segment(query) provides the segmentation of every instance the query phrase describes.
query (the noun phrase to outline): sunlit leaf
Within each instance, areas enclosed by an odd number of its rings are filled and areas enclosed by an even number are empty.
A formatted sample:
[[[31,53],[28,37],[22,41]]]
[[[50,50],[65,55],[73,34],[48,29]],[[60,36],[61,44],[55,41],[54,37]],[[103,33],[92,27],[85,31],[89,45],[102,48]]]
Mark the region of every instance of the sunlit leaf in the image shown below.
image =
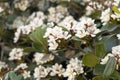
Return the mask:
[[[100,59],[96,56],[90,53],[88,54],[87,54],[83,57],[82,61],[83,59],[83,63],[85,66],[92,67],[93,67],[100,62]]]

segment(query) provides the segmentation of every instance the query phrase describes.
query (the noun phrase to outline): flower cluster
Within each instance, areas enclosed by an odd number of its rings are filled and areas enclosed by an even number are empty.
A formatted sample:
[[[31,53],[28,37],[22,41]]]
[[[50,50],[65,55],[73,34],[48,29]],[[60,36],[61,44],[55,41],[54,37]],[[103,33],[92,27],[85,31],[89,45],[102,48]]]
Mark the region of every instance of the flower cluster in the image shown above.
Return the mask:
[[[48,74],[50,70],[48,69],[50,68],[46,68],[40,65],[41,66],[36,67],[34,70],[35,74],[34,72],[34,78],[35,76],[36,80],[40,80],[41,78],[45,78]]]
[[[104,10],[101,15],[100,20],[101,18],[101,22],[103,22],[103,25],[107,24],[109,22],[110,18],[110,8],[109,8],[105,10]],[[105,18],[105,16],[106,16],[106,17]]]
[[[38,64],[37,65],[46,63],[53,60],[54,58],[55,57],[51,54],[39,53],[35,53],[34,57],[34,61]]]
[[[60,27],[56,26],[55,27],[47,28],[46,32],[44,36],[44,38],[48,38],[46,37],[50,38],[48,40],[49,50],[56,50],[56,49],[58,46],[57,40],[60,39],[65,39],[65,40],[71,37],[71,35],[67,32],[69,31],[62,31],[64,30]]]
[[[7,68],[9,66],[4,62],[0,61],[0,73],[1,71],[1,70]]]
[[[44,14],[42,13],[44,12],[36,12],[34,13],[30,16],[29,17],[27,21],[29,24],[27,25],[22,25],[18,27],[16,33],[15,31],[14,43],[16,43],[19,39],[21,34],[29,34],[37,28],[43,25],[43,21],[45,18]]]
[[[119,68],[120,60],[120,45],[117,46],[113,47],[112,48],[112,53],[107,54],[104,58],[104,59],[101,60],[101,64],[106,64],[108,61],[110,57],[114,57],[116,60],[117,61],[116,68],[117,70]]]
[[[74,59],[72,58],[67,66],[67,68],[66,69],[62,67],[62,65],[57,63],[54,65],[51,66],[53,67],[48,67],[46,68],[40,65],[39,66],[35,68],[34,73],[34,77],[38,80],[42,79],[40,78],[45,78],[47,75],[54,76],[58,75],[60,77],[68,77],[68,80],[75,80],[75,77],[80,74],[84,73],[82,61],[81,61],[77,58]]]
[[[48,40],[49,46],[49,50],[56,50],[57,46],[58,48],[58,43],[56,41],[60,39],[65,39],[65,40],[69,39],[72,35],[70,34],[71,30],[75,35],[76,37],[81,38],[86,37],[84,36],[90,35],[91,37],[95,37],[97,33],[101,32],[99,31],[101,30],[97,28],[95,23],[93,22],[95,21],[90,18],[86,17],[81,18],[80,21],[80,22],[75,21],[72,17],[68,16],[70,17],[66,17],[63,21],[65,21],[60,23],[57,25],[62,26],[67,29],[67,31],[63,31],[61,27],[56,26],[49,28],[48,27],[44,36],[44,38],[48,38],[46,37],[50,38]],[[69,21],[70,20],[72,21]]]
[[[53,76],[59,75],[57,76],[61,77],[62,76],[65,70],[62,66],[60,63],[60,65],[56,63],[56,64],[52,66],[50,75]]]
[[[105,9],[111,6],[112,5],[112,1],[108,0],[103,1],[105,2],[101,1],[100,2],[96,1],[86,0],[84,2],[84,4],[88,4],[86,7],[86,15],[90,15],[96,11],[97,10],[99,10],[100,11]]]
[[[64,21],[65,22],[58,25],[63,26],[65,26],[63,27],[70,31],[71,30],[74,32],[76,37],[82,38],[88,35],[92,36],[90,37],[95,37],[96,34],[100,32],[100,29],[97,29],[96,24],[95,24],[93,19],[87,17],[83,17],[79,19],[81,20],[78,22],[73,19],[71,18],[73,17],[66,17]]]
[[[26,1],[20,0],[22,1],[17,1],[13,2],[15,3],[14,7],[15,5],[15,8],[19,8],[21,11],[25,11],[29,6],[30,2],[30,0],[24,0]]]
[[[30,76],[30,71],[24,70],[28,68],[28,67],[26,63],[22,63],[18,65],[14,70],[19,72],[23,75],[24,79],[31,77]]]
[[[109,19],[113,19],[119,21],[120,17],[119,11],[120,11],[119,7],[118,9],[118,13],[114,11],[114,12],[113,14],[110,8],[111,7],[109,7],[103,11],[102,12],[100,19],[101,19],[101,23],[102,21],[104,26],[105,25],[111,20]],[[115,1],[117,0],[114,0],[113,4],[111,1],[111,5],[114,7],[112,8],[117,7],[119,6],[119,4],[120,1],[119,0]]]
[[[9,60],[21,60],[21,59],[24,54],[23,49],[19,48],[13,48],[11,52],[9,54],[10,58],[9,56]]]
[[[75,80],[76,75],[78,75],[84,73],[82,62],[83,61],[81,61],[77,58],[73,59],[72,58],[67,66],[67,69],[65,70],[64,77],[68,77],[68,80]]]
[[[56,7],[51,7],[48,9],[49,13],[48,18],[48,22],[53,22],[58,23],[63,19],[64,19],[65,16],[69,15],[67,11],[67,8],[62,6],[58,6]]]

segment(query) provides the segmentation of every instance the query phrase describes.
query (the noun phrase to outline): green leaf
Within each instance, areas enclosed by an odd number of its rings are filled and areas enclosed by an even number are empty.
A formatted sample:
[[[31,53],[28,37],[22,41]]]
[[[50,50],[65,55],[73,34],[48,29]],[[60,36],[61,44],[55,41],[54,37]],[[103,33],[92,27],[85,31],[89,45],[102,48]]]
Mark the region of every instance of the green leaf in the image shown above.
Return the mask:
[[[99,64],[97,65],[96,65],[93,71],[93,74],[96,75],[102,75],[105,68],[105,65],[101,65]]]
[[[101,57],[101,58],[105,56],[106,54],[106,49],[104,43],[98,43],[100,44],[96,43],[95,46],[95,50],[96,56]]]
[[[14,71],[11,71],[9,74],[10,80],[14,80],[17,79],[17,76]]]
[[[110,57],[106,65],[104,72],[103,71],[103,76],[107,77],[111,75],[114,71],[115,69],[116,61],[114,57]]]
[[[93,67],[100,62],[100,59],[96,56],[90,53],[88,54],[87,54],[83,57],[82,61],[83,59],[83,63],[85,66],[92,67]]]
[[[94,39],[95,39],[99,38],[102,34],[106,33],[107,30],[103,30],[105,31],[102,31],[97,34],[96,35]]]
[[[115,30],[116,28],[120,26],[119,24],[114,22],[115,23],[109,23],[105,25],[100,29],[103,31],[107,30],[105,31],[110,32],[111,32]]]
[[[109,79],[101,76],[97,76],[92,79],[93,80],[109,80]]]
[[[120,14],[120,12],[116,6],[113,6],[112,9],[115,13]]]
[[[115,34],[110,35],[106,36],[105,36],[100,40],[97,41],[96,39],[94,46],[95,44],[95,50],[96,56],[97,56],[101,58],[103,58],[106,54],[107,52],[111,51],[111,49],[112,47],[117,45],[118,43],[118,41],[116,37],[115,38]]]
[[[119,45],[118,44],[118,38],[116,36],[112,36],[112,37],[108,39],[105,43],[106,51],[109,52],[111,51],[112,47]]]
[[[116,71],[114,71],[111,75],[110,77],[116,78],[116,80],[120,80],[120,73]]]
[[[36,52],[44,52],[44,48],[40,46],[43,46],[41,44],[33,43],[33,47],[35,48]]]
[[[11,71],[7,73],[5,77],[5,80],[17,80],[15,79],[19,80],[23,80],[23,76],[22,75],[18,75],[13,71]]]
[[[107,36],[102,37],[102,39],[100,41],[99,39],[94,42],[100,44],[100,43],[104,43],[112,37],[116,35],[114,34],[112,34]]]
[[[46,29],[47,28],[43,28],[43,29],[39,27],[40,28],[35,29],[37,30],[35,31],[34,32],[30,34],[30,39],[40,47],[43,47],[44,52],[47,52],[48,50],[47,46],[48,48],[47,43],[47,39],[42,37],[44,36],[45,33]]]

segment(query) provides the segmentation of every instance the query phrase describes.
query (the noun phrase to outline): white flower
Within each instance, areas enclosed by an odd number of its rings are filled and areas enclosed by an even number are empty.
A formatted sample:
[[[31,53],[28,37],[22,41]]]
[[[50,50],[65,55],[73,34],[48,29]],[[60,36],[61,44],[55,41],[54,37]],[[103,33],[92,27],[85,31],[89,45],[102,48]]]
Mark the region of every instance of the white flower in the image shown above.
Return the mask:
[[[75,36],[81,38],[85,37],[86,35],[86,33],[84,29],[83,29],[76,31],[76,32]]]
[[[22,74],[24,78],[25,79],[30,77],[30,71],[23,70],[25,71],[22,73]]]
[[[101,18],[100,16],[101,22],[103,22],[103,25],[105,25],[109,22],[110,18],[110,8],[109,8],[104,11],[102,11]]]
[[[50,54],[40,53],[35,53],[34,57],[34,61],[38,64],[37,65],[46,63],[54,59],[54,56]]]
[[[120,45],[117,46],[113,47],[112,48],[112,53],[115,57],[116,56],[120,57]]]
[[[0,9],[0,13],[4,11],[4,10],[1,6]]]
[[[21,28],[18,28],[16,32],[15,31],[14,42],[15,43],[19,40],[21,32]]]
[[[72,36],[66,31],[64,31],[62,37],[62,38],[66,40]]]
[[[71,64],[69,64],[70,66],[71,67],[75,70],[77,74],[80,74],[84,72],[83,69],[82,65],[83,67],[82,62],[82,61],[77,58],[74,59],[72,58],[69,63]]]
[[[72,58],[67,66],[67,68],[64,73],[63,75],[64,77],[68,77],[68,80],[74,80],[76,75],[78,75],[84,72],[83,68],[82,61],[81,61],[77,58],[74,59]]]
[[[28,22],[32,21],[34,18],[38,18],[42,20],[44,20],[46,17],[43,12],[39,11],[37,12],[33,12],[29,17],[27,21]]]
[[[43,24],[43,20],[39,18],[34,18],[33,21],[31,21],[29,25],[31,26],[32,31],[33,31],[38,27],[42,26]]]
[[[96,24],[93,22],[95,21],[90,18],[86,17],[82,17],[81,19],[80,17],[80,22],[77,22],[76,26],[73,28],[74,33],[75,31],[75,36],[80,37],[78,38],[82,38],[86,36],[86,35],[90,35],[91,37],[95,37],[98,32],[99,34],[100,30],[101,29],[97,29]]]
[[[41,62],[41,60],[44,55],[45,54],[39,53],[35,53],[34,57],[34,61],[38,64],[42,63]]]
[[[68,16],[67,8],[62,6],[59,6],[55,7],[51,7],[48,9],[49,13],[48,18],[48,22],[52,22],[59,23],[67,14]]]
[[[120,40],[120,34],[117,34],[118,39]]]
[[[63,69],[61,63],[60,65],[56,63],[56,64],[52,66],[50,75],[53,76],[54,76],[58,75],[59,77],[62,76],[65,70],[64,67]]]
[[[72,16],[66,16],[68,17],[64,17],[66,18],[59,23],[58,24],[58,25],[63,27],[67,29],[69,31],[73,29],[74,27],[75,25],[76,27],[77,21],[76,22]]]
[[[108,7],[112,5],[113,1],[109,0],[106,0],[104,3],[104,5]]]
[[[29,25],[25,25],[18,28],[22,28],[21,29],[22,34],[28,34],[32,31],[32,27]]]
[[[114,6],[118,6],[120,1],[120,0],[114,0],[113,4]]]
[[[47,28],[47,30],[44,37],[45,37],[45,38],[50,36],[50,35],[54,37],[55,40],[59,39],[57,38],[62,38],[62,36],[63,32],[61,27],[56,26],[52,28]]]
[[[49,50],[56,50],[58,46],[58,43],[54,40],[52,41],[50,41],[48,45],[49,45]]]
[[[120,63],[120,45],[113,47],[112,48],[112,53],[114,56],[117,62],[116,67],[117,71],[119,69]]]
[[[34,76],[37,80],[41,80],[41,78],[45,78],[48,74],[50,70],[40,65],[40,66],[35,68],[34,71]]]
[[[102,59],[101,60],[100,64],[106,64],[108,61],[110,57],[114,57],[113,54],[110,53],[108,54]]]
[[[8,65],[4,62],[0,61],[0,73],[2,69],[8,67]]]
[[[9,56],[9,60],[21,60],[21,59],[23,55],[23,49],[19,48],[13,48],[11,52],[9,54],[10,58]]]
[[[26,63],[22,63],[20,64],[14,69],[15,71],[21,69],[23,70],[29,67],[27,65]]]
[[[19,2],[16,2],[15,4],[15,8],[19,8],[21,11],[25,11],[29,5],[30,1],[28,0],[23,0]]]
[[[56,26],[52,28],[47,28],[47,30],[44,36],[45,39],[46,37],[55,39],[55,40],[63,38],[64,39],[68,39],[70,36],[67,31],[63,31],[61,27]]]
[[[80,17],[81,24],[87,27],[95,27],[97,25],[95,24],[93,19],[88,17],[82,17],[81,19]]]
[[[97,29],[96,24],[93,22],[95,21],[90,18],[84,17],[80,19],[81,21],[82,26],[83,25],[83,23],[86,28],[86,34],[92,36],[90,37],[95,37],[97,33],[101,32],[99,31],[101,30]]]
[[[92,7],[88,6],[86,8],[86,15],[90,15],[95,11]]]
[[[120,58],[119,60],[120,56],[120,45],[117,46],[113,47],[112,48],[112,54],[107,54],[107,56],[106,56],[102,59],[100,64],[106,64],[108,62],[109,58],[110,57],[114,57],[115,58],[117,62],[116,64],[116,68],[118,71],[120,63]]]
[[[74,73],[74,70],[71,68],[67,68],[64,74],[64,77],[68,77],[68,79],[66,80],[75,80],[75,76],[77,75],[75,71]]]
[[[101,32],[100,31],[100,29],[98,29],[95,27],[89,27],[88,26],[87,31],[86,33],[92,37],[95,37],[97,33]]]
[[[47,28],[46,32],[44,36],[44,38],[48,38],[48,42],[49,50],[56,50],[58,46],[57,40],[60,39],[65,39],[65,40],[71,37],[71,36],[67,31],[63,31],[61,27],[55,26],[53,27]]]
[[[41,12],[36,12],[34,13],[30,16],[29,17],[27,21],[28,24],[26,25],[22,25],[18,27],[16,33],[15,31],[14,43],[16,43],[19,39],[20,35],[23,34],[27,35],[31,33],[32,31],[36,30],[36,28],[40,27],[44,24],[43,21],[44,20],[46,16],[43,16],[45,15]]]

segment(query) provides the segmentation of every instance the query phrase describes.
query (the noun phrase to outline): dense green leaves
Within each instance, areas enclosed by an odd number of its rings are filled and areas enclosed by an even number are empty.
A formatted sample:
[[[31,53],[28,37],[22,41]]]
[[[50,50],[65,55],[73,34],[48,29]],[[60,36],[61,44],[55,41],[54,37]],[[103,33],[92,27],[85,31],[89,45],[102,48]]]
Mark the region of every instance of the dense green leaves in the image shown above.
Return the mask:
[[[109,80],[109,79],[102,76],[97,76],[92,79],[93,80]]]
[[[18,75],[13,71],[11,71],[6,74],[8,75],[6,75],[4,80],[17,80],[15,79],[19,80],[23,80],[23,79],[22,75]]]
[[[113,78],[117,79],[115,80],[120,80],[120,73],[118,71],[114,71],[111,75],[110,77]]]
[[[104,43],[97,43],[96,42],[95,47],[96,56],[100,57],[104,57],[106,54],[106,49]]]
[[[30,34],[30,39],[34,42],[34,46],[37,50],[38,49],[39,52],[40,50],[39,49],[43,48],[42,49],[42,52],[47,52],[48,50],[47,49],[48,45],[47,47],[47,42],[46,38],[43,38],[44,35],[46,30],[44,29],[46,28],[40,29],[42,28],[37,28],[35,32],[34,30],[34,32]]]
[[[118,44],[118,40],[116,36],[112,36],[112,37],[108,39],[105,43],[106,51],[109,52],[111,51],[112,47],[119,45]]]
[[[105,68],[105,65],[101,65],[99,64],[95,66],[93,72],[94,75],[102,75]]]
[[[92,67],[93,67],[100,62],[100,59],[96,56],[90,53],[88,54],[87,54],[83,57],[82,61],[83,59],[83,63],[85,66]]]
[[[96,39],[95,44],[95,50],[96,56],[101,57],[99,58],[103,58],[109,50],[110,52],[111,50],[111,48],[117,44],[116,40],[114,36],[114,34],[112,35],[104,36],[102,39],[97,41]]]
[[[110,57],[106,65],[105,69],[103,73],[103,76],[108,77],[109,76],[114,72],[116,63],[116,59],[114,57]]]

